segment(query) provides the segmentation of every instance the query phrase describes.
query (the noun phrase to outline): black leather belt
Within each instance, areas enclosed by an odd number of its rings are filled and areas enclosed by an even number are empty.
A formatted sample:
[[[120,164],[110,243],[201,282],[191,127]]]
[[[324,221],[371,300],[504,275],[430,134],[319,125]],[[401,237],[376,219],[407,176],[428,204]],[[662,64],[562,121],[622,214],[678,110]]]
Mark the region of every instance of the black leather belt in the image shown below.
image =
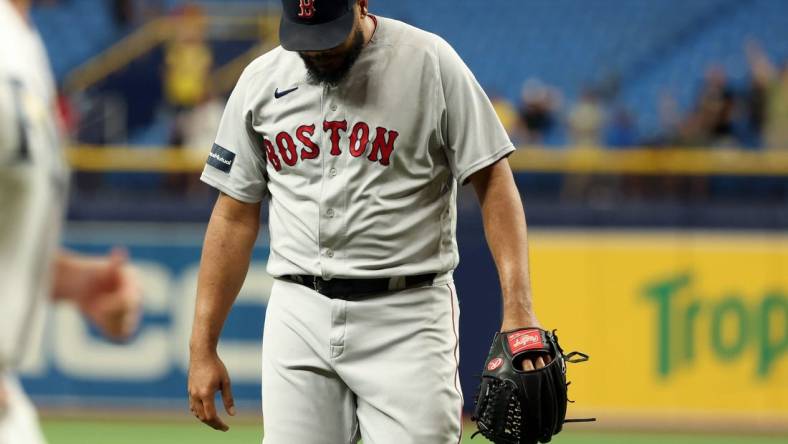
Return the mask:
[[[308,287],[329,298],[335,299],[352,300],[366,295],[391,291],[396,291],[433,284],[436,273],[429,274],[388,278],[364,279],[334,279],[326,280],[321,277],[308,275],[285,275],[280,278]]]

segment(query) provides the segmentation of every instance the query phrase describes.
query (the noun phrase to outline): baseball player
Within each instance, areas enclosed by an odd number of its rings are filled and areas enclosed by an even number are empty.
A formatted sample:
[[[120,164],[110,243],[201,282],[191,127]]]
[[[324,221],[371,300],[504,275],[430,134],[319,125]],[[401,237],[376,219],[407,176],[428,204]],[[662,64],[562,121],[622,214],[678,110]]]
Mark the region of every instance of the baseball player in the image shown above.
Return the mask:
[[[221,191],[208,226],[200,266],[189,375],[190,408],[196,417],[216,430],[229,430],[215,407],[214,396],[220,390],[226,412],[235,414],[229,376],[216,350],[222,326],[245,277],[259,225],[261,202],[267,198],[270,211],[270,254],[267,270],[276,277],[265,319],[262,368],[264,444],[339,444],[363,440],[370,443],[456,443],[461,439],[462,399],[458,375],[458,305],[452,275],[459,258],[455,237],[457,186],[472,182],[480,200],[487,239],[498,268],[503,292],[503,329],[540,326],[531,303],[524,210],[506,157],[515,150],[480,85],[454,50],[438,36],[368,12],[368,0],[282,0],[281,46],[259,57],[245,69],[230,98],[201,180]],[[545,367],[543,358],[526,359],[523,368]]]
[[[21,389],[14,372],[25,352],[40,335],[46,302],[53,299],[73,302],[107,336],[117,339],[125,338],[133,332],[139,317],[140,293],[132,272],[126,265],[126,254],[119,249],[106,258],[85,258],[58,249],[60,226],[67,192],[68,172],[59,141],[54,102],[55,92],[52,76],[41,40],[27,20],[28,3],[21,0],[0,0],[0,307],[0,444],[36,444],[44,442],[33,407]]]

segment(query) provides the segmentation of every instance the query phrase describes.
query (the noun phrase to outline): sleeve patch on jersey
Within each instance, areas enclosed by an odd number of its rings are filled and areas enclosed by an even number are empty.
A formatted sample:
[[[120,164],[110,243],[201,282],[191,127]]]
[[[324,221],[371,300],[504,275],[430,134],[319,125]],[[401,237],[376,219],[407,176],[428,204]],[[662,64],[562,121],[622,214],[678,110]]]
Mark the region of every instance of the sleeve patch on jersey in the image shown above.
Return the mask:
[[[217,169],[226,173],[229,173],[233,165],[236,154],[216,144],[214,144],[207,160],[207,164]]]

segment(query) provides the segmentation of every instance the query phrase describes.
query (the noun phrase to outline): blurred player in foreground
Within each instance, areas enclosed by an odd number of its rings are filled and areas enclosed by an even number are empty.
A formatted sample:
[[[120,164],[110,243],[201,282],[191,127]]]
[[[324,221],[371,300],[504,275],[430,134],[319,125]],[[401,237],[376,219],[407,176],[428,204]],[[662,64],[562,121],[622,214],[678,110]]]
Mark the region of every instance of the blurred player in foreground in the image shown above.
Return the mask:
[[[141,293],[123,251],[118,249],[105,258],[86,258],[58,249],[59,238],[68,185],[68,172],[61,146],[55,109],[55,87],[42,42],[27,20],[29,5],[27,0],[0,0],[0,308],[0,444],[38,444],[44,442],[33,406],[23,392],[15,376],[15,368],[36,339],[41,335],[47,303],[54,300],[72,302],[106,337],[123,340],[133,333],[139,320]]]
[[[202,180],[221,191],[207,230],[199,276],[189,378],[190,407],[197,418],[217,429],[228,430],[214,407],[214,394],[221,389],[227,413],[234,414],[229,377],[216,349],[221,328],[245,278],[258,229],[261,200],[269,198],[271,251],[267,270],[276,278],[266,312],[262,367],[265,444],[334,444],[363,441],[378,443],[456,443],[460,440],[463,404],[458,375],[458,308],[452,273],[460,260],[455,239],[457,185],[472,183],[480,200],[487,239],[500,274],[503,297],[503,330],[540,326],[531,303],[524,210],[506,157],[515,150],[484,91],[456,52],[441,38],[392,19],[370,15],[367,0],[283,0],[282,45],[257,59],[243,73],[229,101]],[[544,357],[523,360],[524,369],[545,367]]]

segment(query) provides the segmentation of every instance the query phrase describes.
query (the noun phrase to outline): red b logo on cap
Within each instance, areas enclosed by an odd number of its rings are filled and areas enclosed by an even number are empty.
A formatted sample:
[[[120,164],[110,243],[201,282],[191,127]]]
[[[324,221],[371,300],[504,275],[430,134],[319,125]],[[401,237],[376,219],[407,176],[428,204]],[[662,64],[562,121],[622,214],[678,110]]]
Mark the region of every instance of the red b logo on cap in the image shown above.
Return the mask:
[[[298,16],[302,18],[310,18],[314,16],[315,10],[314,4],[315,0],[300,0],[300,11]]]

